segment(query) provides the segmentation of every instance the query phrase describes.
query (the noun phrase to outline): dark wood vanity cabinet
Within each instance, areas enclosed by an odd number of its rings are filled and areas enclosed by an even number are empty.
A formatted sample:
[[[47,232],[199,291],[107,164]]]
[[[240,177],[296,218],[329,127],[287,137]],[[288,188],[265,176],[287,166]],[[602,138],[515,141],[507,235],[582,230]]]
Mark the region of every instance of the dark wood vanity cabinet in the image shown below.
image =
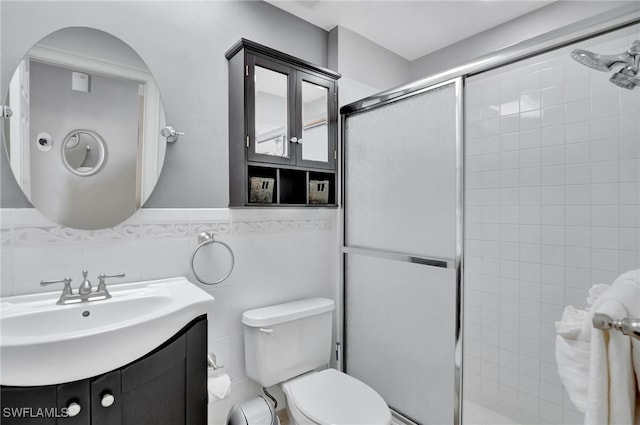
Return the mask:
[[[207,425],[207,323],[205,315],[193,321],[163,345],[142,358],[121,368],[96,377],[62,384],[34,387],[16,387],[2,386],[0,402],[2,406],[0,422],[4,425],[198,425]],[[74,416],[69,415],[72,403],[80,407],[80,411]],[[126,344],[121,348],[126,350]]]
[[[230,206],[336,206],[338,122],[337,85],[339,74],[243,38],[226,53],[229,64],[229,140]]]

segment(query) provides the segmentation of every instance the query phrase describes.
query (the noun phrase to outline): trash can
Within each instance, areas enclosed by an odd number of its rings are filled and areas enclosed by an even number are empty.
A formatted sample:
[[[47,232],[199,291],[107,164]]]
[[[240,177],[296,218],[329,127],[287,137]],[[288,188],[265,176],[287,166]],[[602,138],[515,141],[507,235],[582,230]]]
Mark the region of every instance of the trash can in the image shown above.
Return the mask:
[[[254,399],[232,406],[232,407],[227,417],[227,425],[280,425],[280,422],[271,401],[260,395]]]

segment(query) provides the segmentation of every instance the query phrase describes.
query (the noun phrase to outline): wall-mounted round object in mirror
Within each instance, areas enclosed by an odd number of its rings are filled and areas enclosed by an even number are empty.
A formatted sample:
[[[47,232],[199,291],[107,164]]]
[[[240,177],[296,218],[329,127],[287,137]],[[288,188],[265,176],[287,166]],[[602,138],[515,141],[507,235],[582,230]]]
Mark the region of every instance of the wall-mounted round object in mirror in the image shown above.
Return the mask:
[[[4,121],[5,148],[15,178],[30,202],[50,219],[69,227],[83,229],[97,229],[111,227],[127,219],[145,203],[154,188],[163,165],[167,141],[159,132],[166,124],[159,90],[148,68],[136,52],[123,41],[105,32],[90,28],[73,27],[59,30],[45,37],[28,51],[19,65],[11,81],[5,104],[10,105],[14,115]]]
[[[91,176],[98,172],[105,163],[107,153],[105,144],[103,140],[96,132],[89,130],[74,130],[67,135],[63,141],[61,151],[62,159],[69,171],[78,176]]]

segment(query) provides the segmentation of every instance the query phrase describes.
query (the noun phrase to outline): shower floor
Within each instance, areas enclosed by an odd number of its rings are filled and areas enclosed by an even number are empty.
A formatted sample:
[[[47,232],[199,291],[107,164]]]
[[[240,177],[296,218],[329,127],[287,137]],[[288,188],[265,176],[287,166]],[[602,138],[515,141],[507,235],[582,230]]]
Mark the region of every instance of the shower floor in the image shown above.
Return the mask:
[[[470,401],[464,401],[463,414],[463,425],[520,425],[514,421],[514,420],[501,415],[492,410]]]

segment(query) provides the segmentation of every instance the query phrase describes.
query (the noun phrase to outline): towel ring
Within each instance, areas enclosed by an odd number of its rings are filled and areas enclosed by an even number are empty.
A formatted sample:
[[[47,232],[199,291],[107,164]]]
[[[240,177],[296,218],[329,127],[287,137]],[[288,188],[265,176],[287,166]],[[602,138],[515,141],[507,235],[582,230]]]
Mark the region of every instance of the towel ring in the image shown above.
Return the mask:
[[[235,258],[231,247],[222,241],[214,240],[214,234],[211,232],[205,232],[200,233],[198,237],[198,242],[199,244],[194,251],[191,257],[191,267],[195,277],[200,282],[207,285],[214,285],[220,283],[229,277],[233,270],[235,263]],[[219,244],[223,246],[227,249],[229,253],[231,258],[231,262],[230,266],[228,270],[222,278],[216,281],[212,282],[206,281],[200,277],[197,273],[195,269],[194,263],[195,257],[198,251],[203,247],[215,243]]]

